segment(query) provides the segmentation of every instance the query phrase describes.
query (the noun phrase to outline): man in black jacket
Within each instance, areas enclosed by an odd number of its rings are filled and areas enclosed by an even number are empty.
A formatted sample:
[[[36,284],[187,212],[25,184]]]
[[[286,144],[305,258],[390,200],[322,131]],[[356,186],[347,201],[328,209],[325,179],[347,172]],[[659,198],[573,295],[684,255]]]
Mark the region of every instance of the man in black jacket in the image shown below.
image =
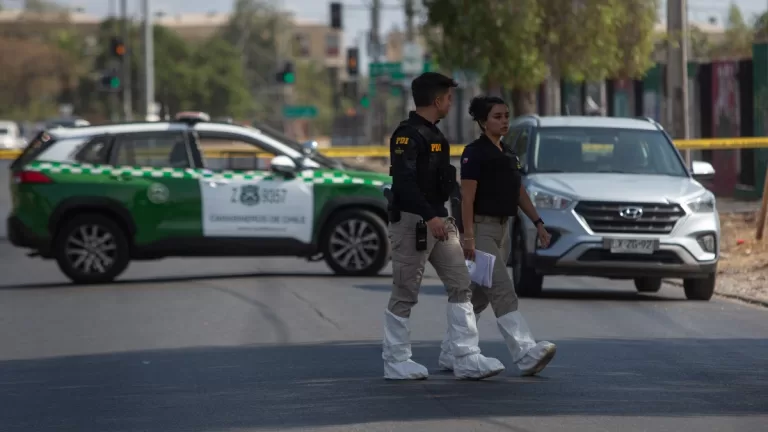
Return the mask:
[[[450,77],[430,72],[417,77],[412,83],[412,92],[416,110],[397,127],[390,140],[391,174],[393,178],[391,191],[389,232],[392,245],[393,287],[385,317],[383,349],[384,379],[426,379],[429,373],[425,367],[411,360],[409,317],[412,307],[418,302],[418,294],[427,260],[431,263],[446,287],[448,295],[447,313],[451,351],[455,358],[453,373],[460,379],[481,379],[501,373],[505,367],[496,359],[483,357],[478,346],[478,336],[471,298],[470,280],[454,219],[449,217],[445,204],[457,187],[456,170],[450,163],[450,149],[448,141],[436,126],[437,122],[448,114],[452,103],[452,91],[457,85]]]

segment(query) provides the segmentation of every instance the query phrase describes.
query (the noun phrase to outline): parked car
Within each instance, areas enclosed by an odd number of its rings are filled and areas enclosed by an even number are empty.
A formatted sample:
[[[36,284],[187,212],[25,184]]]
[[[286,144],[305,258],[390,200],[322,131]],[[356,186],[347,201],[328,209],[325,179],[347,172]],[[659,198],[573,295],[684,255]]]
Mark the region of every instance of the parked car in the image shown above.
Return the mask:
[[[20,129],[16,122],[7,120],[0,120],[0,150],[16,150],[24,147],[24,139]]]
[[[63,273],[76,283],[105,283],[119,276],[132,260],[150,260],[174,256],[295,256],[314,261],[323,259],[336,275],[374,275],[389,263],[386,204],[381,188],[391,183],[389,175],[348,170],[326,164],[317,153],[316,143],[307,142],[300,152],[254,128],[183,118],[178,121],[121,124],[54,129],[39,134],[11,165],[13,208],[8,220],[8,238],[14,246],[30,249],[33,256],[56,260]],[[240,153],[237,159],[254,159],[249,169],[231,170],[222,154],[234,148]]]
[[[632,280],[639,292],[657,292],[661,287],[663,278],[682,278],[686,298],[694,300],[709,300],[714,292],[720,243],[720,224],[714,195],[697,180],[713,178],[714,168],[706,162],[694,162],[690,171],[668,135],[658,123],[650,119],[594,117],[550,117],[524,116],[514,120],[507,138],[524,163],[524,184],[552,236],[551,245],[545,249],[538,247],[535,227],[526,217],[519,217],[511,232],[514,247],[509,260],[519,294],[531,296],[541,294],[544,277],[550,275],[580,275]]]

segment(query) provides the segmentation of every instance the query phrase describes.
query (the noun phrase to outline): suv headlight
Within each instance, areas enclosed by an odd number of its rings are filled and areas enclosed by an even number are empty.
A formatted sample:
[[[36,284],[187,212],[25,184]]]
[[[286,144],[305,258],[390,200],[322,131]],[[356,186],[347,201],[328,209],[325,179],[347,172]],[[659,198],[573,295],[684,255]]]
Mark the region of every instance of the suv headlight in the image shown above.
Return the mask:
[[[530,198],[536,208],[543,209],[548,209],[559,210],[566,209],[574,201],[566,197],[549,192],[544,191],[534,186],[527,188]]]
[[[687,207],[694,213],[710,213],[714,212],[715,208],[715,199],[714,195],[709,192],[686,203]]]

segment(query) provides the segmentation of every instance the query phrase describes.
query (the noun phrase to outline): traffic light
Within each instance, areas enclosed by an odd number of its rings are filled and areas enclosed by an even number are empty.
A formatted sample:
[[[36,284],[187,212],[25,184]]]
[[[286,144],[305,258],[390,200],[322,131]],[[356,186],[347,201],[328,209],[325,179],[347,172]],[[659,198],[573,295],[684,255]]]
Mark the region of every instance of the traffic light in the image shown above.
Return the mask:
[[[124,58],[127,52],[126,47],[124,43],[121,38],[116,37],[112,37],[110,41],[110,56],[120,59]]]
[[[277,74],[276,78],[279,83],[288,84],[294,84],[296,79],[294,64],[291,62],[286,62],[281,70]]]
[[[370,99],[367,93],[365,94],[364,94],[360,100],[360,105],[364,108],[369,108],[370,106]]]
[[[348,48],[347,53],[347,70],[348,76],[353,77],[358,76],[359,72],[359,49],[355,47],[351,47],[353,48]]]
[[[330,27],[334,29],[342,29],[342,4],[339,2],[330,2],[330,14],[331,20],[330,18],[331,23]]]
[[[119,75],[116,71],[112,70],[108,70],[103,72],[100,79],[100,86],[103,91],[118,91],[121,87],[121,80]]]

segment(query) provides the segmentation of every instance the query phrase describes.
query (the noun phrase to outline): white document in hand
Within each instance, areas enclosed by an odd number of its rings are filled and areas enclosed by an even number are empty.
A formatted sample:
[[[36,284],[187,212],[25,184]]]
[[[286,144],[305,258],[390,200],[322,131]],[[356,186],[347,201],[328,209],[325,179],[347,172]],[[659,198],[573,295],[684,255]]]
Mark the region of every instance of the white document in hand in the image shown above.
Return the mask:
[[[492,273],[496,257],[491,254],[477,250],[475,252],[475,258],[474,262],[470,261],[466,261],[469,271],[471,281],[481,286],[488,287],[492,286]]]

